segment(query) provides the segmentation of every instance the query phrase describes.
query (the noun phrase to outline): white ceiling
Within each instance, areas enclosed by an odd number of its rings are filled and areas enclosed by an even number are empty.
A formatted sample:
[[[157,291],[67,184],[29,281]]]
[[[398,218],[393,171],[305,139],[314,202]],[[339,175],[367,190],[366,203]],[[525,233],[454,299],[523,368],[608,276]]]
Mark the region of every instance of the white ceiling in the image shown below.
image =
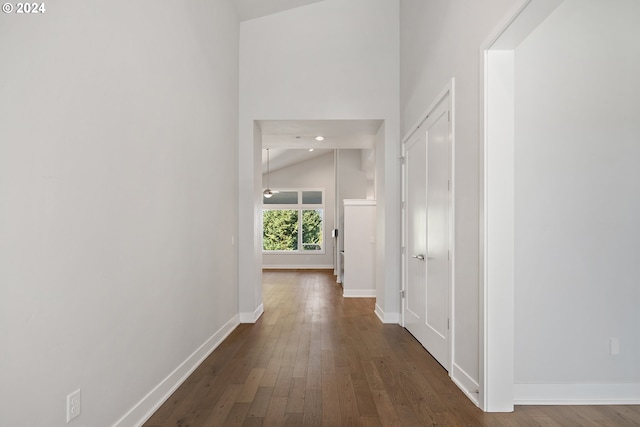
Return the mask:
[[[309,152],[308,149],[276,149],[269,149],[269,170],[273,172],[286,167],[309,160],[316,157],[324,155],[333,151],[333,149],[314,149],[314,152]],[[267,174],[267,151],[263,149],[262,158],[262,173]]]
[[[263,148],[262,163],[263,174],[267,172],[267,162],[266,149],[269,148],[270,166],[270,172],[328,153],[334,149],[373,149],[375,142],[375,137],[382,123],[382,120],[262,120],[257,122],[262,132],[262,144]],[[315,137],[320,135],[324,137],[324,141],[316,141]],[[314,152],[309,152],[309,148],[313,148]]]
[[[243,21],[260,17],[272,14],[318,2],[323,0],[234,0],[239,19]]]

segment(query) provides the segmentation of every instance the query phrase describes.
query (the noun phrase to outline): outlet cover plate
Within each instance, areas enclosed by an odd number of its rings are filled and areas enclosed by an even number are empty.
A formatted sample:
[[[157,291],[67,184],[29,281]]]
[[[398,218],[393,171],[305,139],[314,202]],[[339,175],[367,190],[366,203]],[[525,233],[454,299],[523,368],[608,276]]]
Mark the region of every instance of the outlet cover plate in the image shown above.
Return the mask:
[[[80,415],[81,409],[81,390],[79,389],[67,395],[67,424],[73,419]]]

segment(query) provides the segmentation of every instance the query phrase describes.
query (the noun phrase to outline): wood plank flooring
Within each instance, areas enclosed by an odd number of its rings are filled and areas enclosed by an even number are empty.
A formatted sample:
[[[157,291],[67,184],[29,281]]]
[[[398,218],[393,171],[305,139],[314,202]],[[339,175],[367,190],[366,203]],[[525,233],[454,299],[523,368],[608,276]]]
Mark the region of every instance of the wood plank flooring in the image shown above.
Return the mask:
[[[498,426],[640,426],[640,406],[524,406],[509,414],[486,414],[474,406],[452,382],[445,371],[406,330],[397,325],[383,325],[373,313],[374,300],[366,298],[343,299],[341,289],[329,271],[265,271],[263,276],[265,312],[255,325],[242,324],[222,343],[146,423],[145,427],[280,426]]]

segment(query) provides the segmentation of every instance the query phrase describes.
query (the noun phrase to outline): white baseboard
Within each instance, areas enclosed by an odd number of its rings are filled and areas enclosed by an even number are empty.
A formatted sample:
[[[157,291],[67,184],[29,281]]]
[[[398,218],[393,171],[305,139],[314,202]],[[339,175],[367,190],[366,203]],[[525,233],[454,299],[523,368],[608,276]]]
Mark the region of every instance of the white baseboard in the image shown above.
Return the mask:
[[[307,270],[305,269],[312,270],[321,269],[323,270],[328,269],[333,270],[335,266],[331,265],[266,265],[262,264],[262,269],[267,270],[271,269],[286,270],[290,269],[293,270]]]
[[[239,313],[239,319],[240,323],[255,323],[260,317],[263,314],[264,310],[264,306],[265,305],[261,304],[260,305],[254,312],[245,313]]]
[[[377,316],[381,321],[382,323],[391,324],[399,324],[400,322],[400,313],[385,313],[382,309],[378,304],[375,304],[375,309],[374,311]]]
[[[172,372],[153,389],[128,412],[113,425],[113,427],[119,427],[140,426],[151,417],[151,416],[191,374],[220,344],[239,324],[239,320],[237,315],[236,315],[224,325],[208,339]]]
[[[383,324],[384,322],[384,312],[378,304],[375,304],[374,312]]]
[[[514,384],[514,405],[611,405],[640,404],[640,383],[605,383],[599,384],[595,383],[585,384],[521,384]]]
[[[355,290],[343,289],[343,297],[348,298],[375,298],[376,296],[376,290],[374,289],[360,290]]]
[[[451,371],[450,376],[452,380],[471,401],[477,406],[479,406],[479,384],[469,375],[461,368],[453,362]]]

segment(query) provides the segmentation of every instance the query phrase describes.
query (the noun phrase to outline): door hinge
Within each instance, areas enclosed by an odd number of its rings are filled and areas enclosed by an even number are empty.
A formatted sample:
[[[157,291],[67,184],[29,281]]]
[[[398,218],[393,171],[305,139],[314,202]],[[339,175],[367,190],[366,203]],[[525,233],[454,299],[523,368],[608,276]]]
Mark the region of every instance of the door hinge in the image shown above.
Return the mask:
[[[405,296],[405,290],[400,290],[399,293],[401,298],[404,298]]]
[[[404,254],[405,252],[405,248],[403,245],[401,248],[401,254]]]
[[[448,122],[452,121],[451,120],[451,112],[449,109],[448,114]]]
[[[404,209],[405,207],[405,201],[401,201],[401,209]]]
[[[451,191],[451,182],[449,179],[447,183],[448,189],[448,191]]]
[[[399,159],[402,165],[406,164],[405,163],[405,158],[406,157],[403,156],[399,157]]]
[[[450,250],[448,250],[447,259],[450,260]]]
[[[447,328],[449,331],[450,327],[450,320],[448,317],[447,322]]]

